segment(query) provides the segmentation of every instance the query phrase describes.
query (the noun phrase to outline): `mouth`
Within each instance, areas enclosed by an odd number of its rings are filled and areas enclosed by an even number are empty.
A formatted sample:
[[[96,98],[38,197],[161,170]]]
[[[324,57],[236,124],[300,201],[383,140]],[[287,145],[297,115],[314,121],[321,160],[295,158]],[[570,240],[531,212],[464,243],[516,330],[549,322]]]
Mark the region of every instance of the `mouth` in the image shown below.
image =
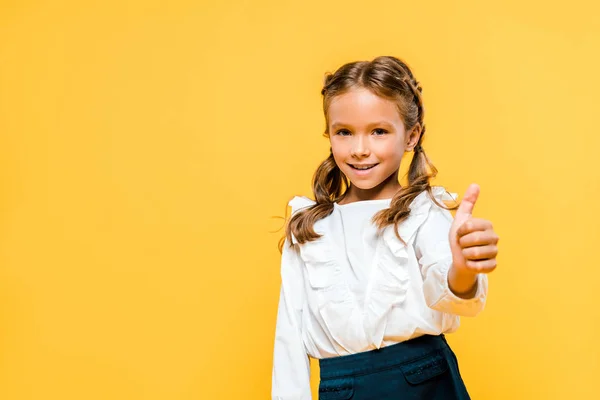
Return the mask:
[[[363,177],[371,174],[371,172],[375,167],[379,165],[380,164],[364,164],[360,165],[352,164],[348,164],[354,173],[355,176],[359,177]]]
[[[378,163],[374,164],[360,164],[362,165],[354,164],[348,164],[350,167],[357,171],[367,171],[374,168],[374,167],[378,165]]]

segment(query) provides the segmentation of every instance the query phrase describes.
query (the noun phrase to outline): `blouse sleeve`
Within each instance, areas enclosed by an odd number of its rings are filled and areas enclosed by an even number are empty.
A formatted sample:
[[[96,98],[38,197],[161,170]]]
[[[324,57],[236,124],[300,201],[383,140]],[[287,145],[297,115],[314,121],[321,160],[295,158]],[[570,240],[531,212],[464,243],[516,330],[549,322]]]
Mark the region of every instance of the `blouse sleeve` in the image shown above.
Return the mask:
[[[450,289],[448,285],[448,273],[452,263],[452,256],[448,237],[453,218],[449,211],[438,206],[432,205],[427,218],[419,229],[414,243],[424,282],[423,288],[426,302],[429,307],[438,311],[461,316],[474,316],[483,310],[487,296],[488,284],[487,275],[482,273],[477,275],[477,291],[473,298],[465,299],[456,296]]]
[[[272,378],[272,400],[311,400],[310,375],[310,366],[309,359],[304,346],[301,333],[301,319],[303,302],[303,264],[301,258],[294,249],[289,247],[287,238],[284,244],[281,261],[281,285],[276,326]]]

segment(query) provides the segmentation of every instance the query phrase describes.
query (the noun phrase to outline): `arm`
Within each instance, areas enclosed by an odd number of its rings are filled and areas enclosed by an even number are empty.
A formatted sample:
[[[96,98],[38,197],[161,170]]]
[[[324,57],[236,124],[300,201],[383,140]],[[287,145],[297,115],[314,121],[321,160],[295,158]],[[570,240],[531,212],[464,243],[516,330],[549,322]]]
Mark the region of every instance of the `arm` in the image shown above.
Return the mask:
[[[426,220],[419,229],[414,244],[415,250],[420,266],[424,282],[423,288],[426,302],[429,307],[435,310],[456,315],[467,316],[475,316],[484,309],[487,293],[488,283],[486,274],[478,274],[469,276],[458,274],[456,269],[452,268],[453,259],[449,239],[449,234],[453,219],[450,211],[432,205]],[[461,293],[459,297],[451,288]]]
[[[309,359],[306,353],[301,334],[301,318],[303,302],[303,280],[302,261],[297,253],[290,247],[287,239],[284,244],[281,262],[281,273],[282,281],[279,300],[275,338],[272,377],[272,400],[311,400],[310,375],[310,368]]]

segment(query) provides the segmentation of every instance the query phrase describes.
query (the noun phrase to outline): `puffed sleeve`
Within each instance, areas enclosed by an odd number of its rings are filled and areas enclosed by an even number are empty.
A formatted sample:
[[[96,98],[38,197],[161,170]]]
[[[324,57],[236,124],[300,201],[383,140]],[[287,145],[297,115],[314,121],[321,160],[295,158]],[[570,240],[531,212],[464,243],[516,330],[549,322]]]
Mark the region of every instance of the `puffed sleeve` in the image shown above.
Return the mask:
[[[276,326],[272,376],[272,400],[311,400],[310,375],[310,362],[303,343],[301,332],[301,318],[304,301],[304,287],[303,262],[299,255],[294,249],[289,247],[289,242],[286,238],[283,248],[281,262],[281,285]],[[293,213],[295,206],[291,203]]]
[[[429,307],[438,311],[461,316],[475,316],[484,309],[488,288],[487,274],[477,274],[477,291],[473,298],[465,299],[456,296],[450,289],[448,285],[448,273],[452,263],[452,256],[448,237],[453,218],[450,212],[436,205],[432,205],[426,220],[420,227],[414,242],[416,254],[418,258],[424,282],[423,288],[426,302]]]

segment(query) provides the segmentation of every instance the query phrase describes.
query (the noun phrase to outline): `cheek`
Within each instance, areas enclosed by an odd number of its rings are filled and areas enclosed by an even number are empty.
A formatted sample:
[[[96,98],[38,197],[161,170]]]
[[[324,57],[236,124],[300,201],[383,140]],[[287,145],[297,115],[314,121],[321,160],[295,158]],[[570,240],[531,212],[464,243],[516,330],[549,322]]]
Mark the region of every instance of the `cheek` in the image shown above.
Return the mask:
[[[377,154],[379,158],[383,160],[383,159],[388,160],[397,161],[401,160],[404,153],[402,148],[396,143],[389,143],[389,144],[378,149]]]
[[[337,162],[337,160],[345,158],[347,155],[347,149],[342,145],[338,144],[334,144],[332,143],[331,145],[332,153]]]

